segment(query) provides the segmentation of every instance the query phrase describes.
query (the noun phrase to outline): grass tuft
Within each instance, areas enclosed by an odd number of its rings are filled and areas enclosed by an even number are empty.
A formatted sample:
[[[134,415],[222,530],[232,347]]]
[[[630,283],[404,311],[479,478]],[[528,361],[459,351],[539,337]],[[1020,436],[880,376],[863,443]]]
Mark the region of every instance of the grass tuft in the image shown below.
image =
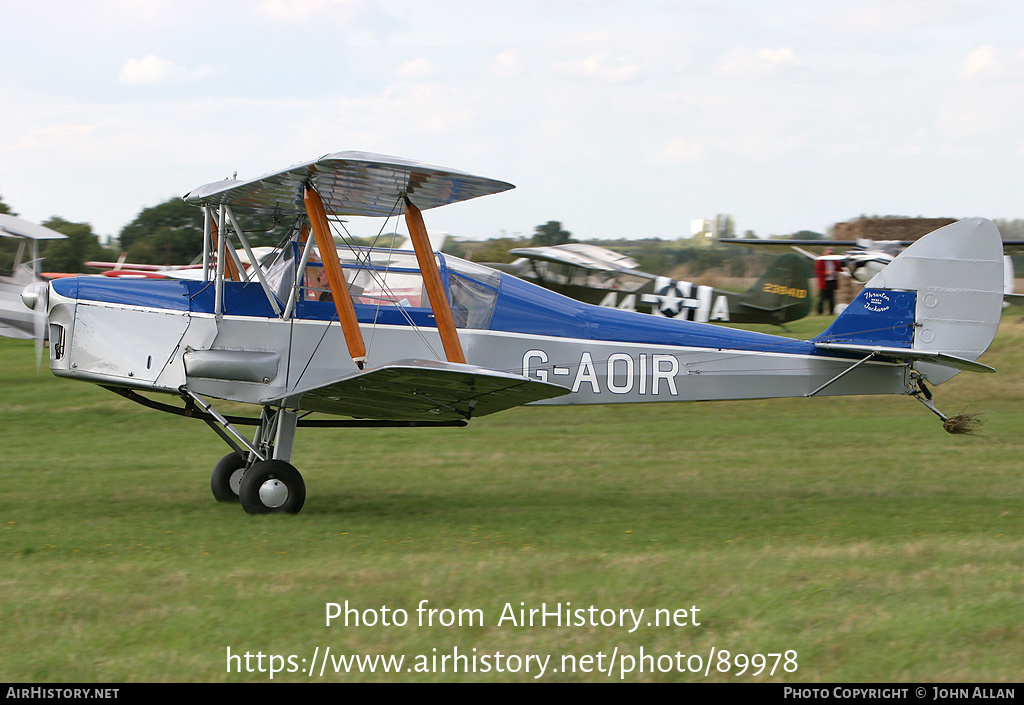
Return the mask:
[[[962,412],[944,420],[943,425],[945,431],[953,435],[980,435],[980,427],[984,424],[984,420],[979,413],[970,413]]]

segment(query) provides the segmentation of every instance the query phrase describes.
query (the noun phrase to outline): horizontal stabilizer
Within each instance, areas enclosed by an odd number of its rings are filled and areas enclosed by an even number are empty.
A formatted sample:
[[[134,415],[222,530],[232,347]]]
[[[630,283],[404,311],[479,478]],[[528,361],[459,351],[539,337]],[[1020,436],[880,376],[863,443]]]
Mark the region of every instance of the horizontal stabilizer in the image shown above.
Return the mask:
[[[965,371],[980,372],[995,372],[994,368],[974,361],[941,352],[918,350],[906,348],[820,342],[816,342],[814,347],[821,349],[875,356],[879,358],[900,362],[913,361],[921,361]]]
[[[279,398],[263,400],[264,404],[283,403],[288,406],[310,411],[378,420],[458,420],[485,415],[532,402],[563,395],[570,391],[566,388],[515,374],[463,364],[420,360],[401,360],[381,367],[365,370],[330,383],[294,391]]]

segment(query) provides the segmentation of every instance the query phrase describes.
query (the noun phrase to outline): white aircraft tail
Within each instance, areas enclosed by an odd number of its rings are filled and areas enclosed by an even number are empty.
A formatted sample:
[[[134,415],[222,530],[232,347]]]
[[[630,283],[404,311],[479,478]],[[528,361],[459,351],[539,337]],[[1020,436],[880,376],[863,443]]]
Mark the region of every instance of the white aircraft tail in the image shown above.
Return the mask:
[[[960,221],[930,233],[913,244],[867,283],[864,290],[826,332],[814,339],[819,348],[874,353],[880,356],[914,361],[916,369],[932,384],[940,384],[964,369],[987,372],[992,369],[974,362],[989,346],[998,328],[1003,298],[1003,255],[1001,234],[991,221],[979,218]]]

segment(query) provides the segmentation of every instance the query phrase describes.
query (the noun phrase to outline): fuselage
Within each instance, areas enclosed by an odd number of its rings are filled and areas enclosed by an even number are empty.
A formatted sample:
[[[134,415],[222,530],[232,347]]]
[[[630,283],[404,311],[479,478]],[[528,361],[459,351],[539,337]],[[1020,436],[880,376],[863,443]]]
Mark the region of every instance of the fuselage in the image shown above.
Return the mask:
[[[438,255],[446,290],[468,364],[510,372],[569,388],[570,394],[538,403],[560,404],[757,398],[808,395],[850,367],[852,360],[817,350],[812,342],[584,304],[512,276],[454,258]],[[52,282],[49,302],[51,369],[55,374],[103,384],[177,394],[181,386],[218,398],[257,403],[284,396],[296,388],[329,383],[358,369],[348,356],[333,302],[319,300],[305,287],[287,318],[276,314],[258,283],[224,282],[222,311],[217,312],[214,282],[127,280],[83,277]],[[442,358],[442,348],[432,314],[418,287],[415,268],[395,266],[389,259],[389,266],[348,266],[349,282],[364,282],[353,294],[357,316],[367,347],[367,369],[401,360]],[[872,362],[827,387],[822,394],[905,393],[905,366]],[[365,276],[374,268],[392,278],[388,284]],[[279,306],[283,310],[289,286],[281,284]]]

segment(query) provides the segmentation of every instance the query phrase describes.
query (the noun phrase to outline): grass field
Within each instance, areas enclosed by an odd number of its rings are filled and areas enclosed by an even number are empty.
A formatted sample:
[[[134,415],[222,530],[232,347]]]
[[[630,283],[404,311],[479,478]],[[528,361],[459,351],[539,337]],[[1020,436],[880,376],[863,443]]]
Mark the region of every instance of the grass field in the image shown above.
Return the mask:
[[[303,430],[293,460],[306,479],[308,499],[300,516],[248,516],[236,505],[216,504],[209,493],[208,473],[227,448],[203,423],[146,410],[92,385],[36,374],[30,343],[0,339],[4,468],[0,507],[0,682],[269,681],[272,664],[275,682],[504,680],[539,681],[1016,682],[1024,672],[1024,322],[1019,308],[1008,313],[985,362],[999,369],[998,375],[960,375],[935,391],[940,409],[985,413],[984,437],[949,437],[936,417],[911,398],[796,399],[749,402],[521,409],[476,420],[466,429]],[[608,626],[498,623],[505,609],[542,607],[593,610],[595,622],[644,608],[639,626]],[[320,659],[329,646],[331,655],[404,655],[401,672],[334,673],[333,663],[308,675],[316,648]],[[342,617],[325,626],[326,604],[347,602],[378,624],[345,627]],[[790,327],[799,338],[821,331],[827,321],[814,317]],[[695,606],[683,624],[655,625],[664,616]],[[418,604],[435,609],[433,626],[419,626]],[[382,606],[394,621],[407,613],[405,626],[382,626]],[[770,657],[759,675],[757,653],[797,655]]]

